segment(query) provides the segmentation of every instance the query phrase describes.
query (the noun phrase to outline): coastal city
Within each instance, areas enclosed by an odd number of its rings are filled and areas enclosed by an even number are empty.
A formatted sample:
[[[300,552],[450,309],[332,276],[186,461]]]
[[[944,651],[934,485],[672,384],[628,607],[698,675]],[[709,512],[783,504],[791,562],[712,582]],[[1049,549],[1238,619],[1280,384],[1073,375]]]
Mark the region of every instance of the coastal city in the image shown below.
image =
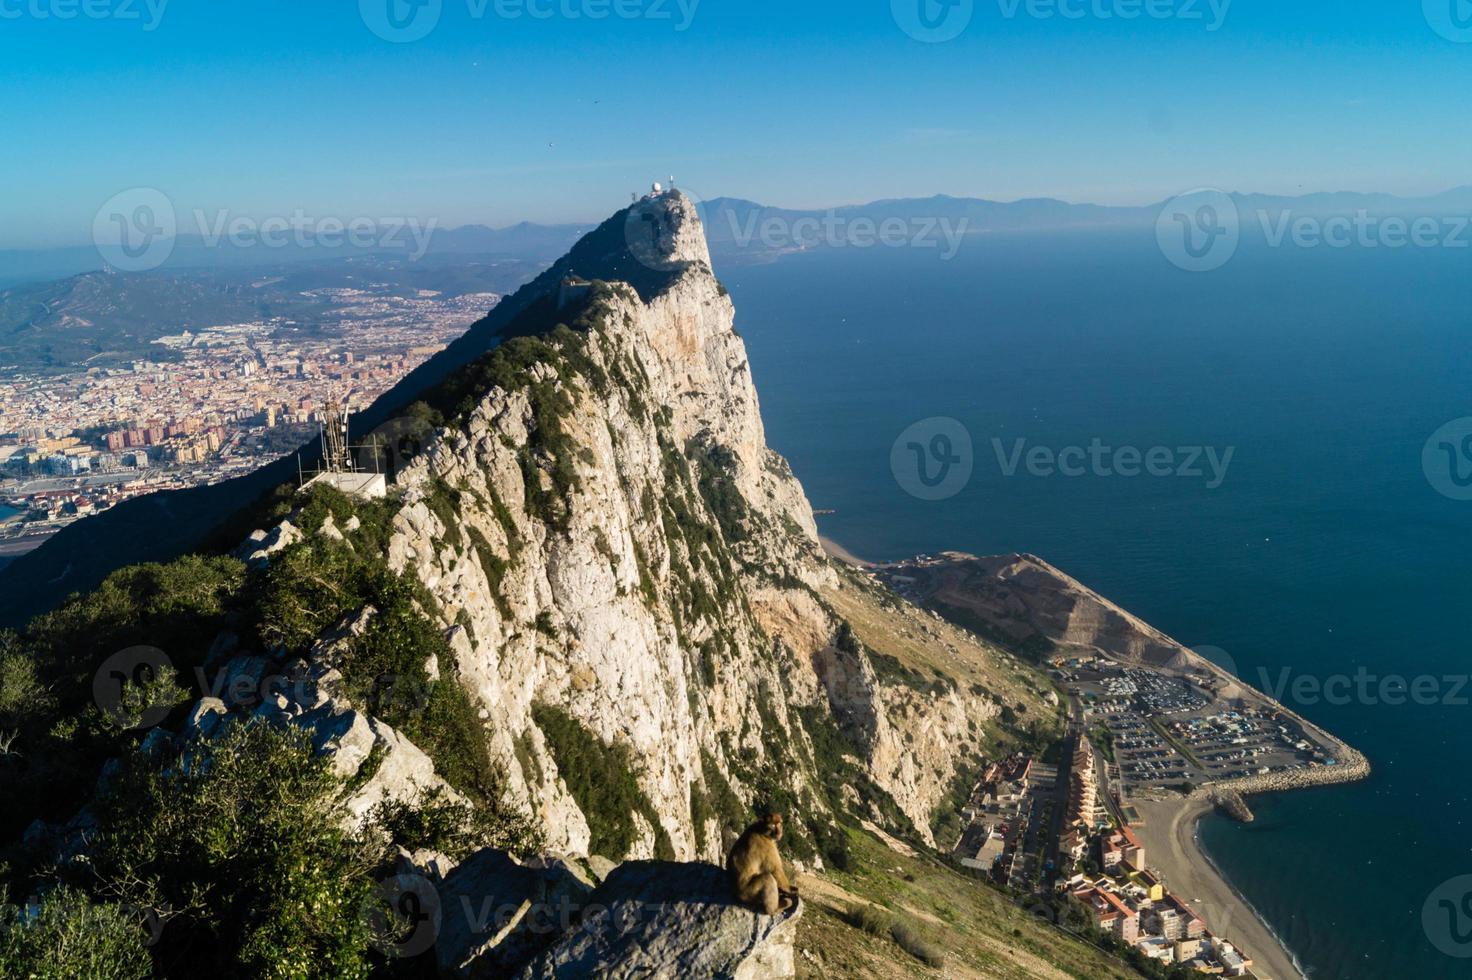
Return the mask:
[[[1181,964],[1207,974],[1252,976],[1252,956],[1216,931],[1149,861],[1139,832],[1143,822],[1132,801],[1170,793],[1189,794],[1209,780],[1218,803],[1238,817],[1249,816],[1239,796],[1231,793],[1232,780],[1338,764],[1296,721],[1238,698],[1219,702],[1208,670],[1189,680],[1106,660],[1058,656],[1049,661],[1050,672],[1070,698],[1074,719],[1058,765],[1021,755],[989,765],[962,814],[969,823],[953,853],[960,863],[1027,893],[1065,895],[1085,914],[1087,923],[1162,964]]]
[[[874,575],[910,600],[929,606],[1036,659],[1069,705],[1066,737],[1041,756],[1019,754],[989,763],[961,812],[965,827],[951,850],[954,861],[1028,897],[1064,928],[1095,929],[1162,966],[1221,976],[1266,978],[1291,974],[1285,966],[1275,969],[1231,937],[1243,930],[1269,954],[1278,946],[1258,935],[1252,916],[1232,918],[1233,901],[1197,902],[1208,890],[1178,849],[1179,818],[1214,809],[1243,822],[1253,819],[1245,794],[1345,781],[1363,776],[1365,760],[1351,749],[1202,657],[1186,650],[1031,555],[981,559],[957,553],[945,553],[872,568]]]
[[[180,331],[157,338],[158,356],[109,367],[78,368],[61,375],[12,371],[0,391],[0,562],[30,551],[66,525],[143,494],[220,482],[250,471],[303,445],[318,433],[323,412],[332,401],[362,409],[460,334],[499,300],[498,294],[482,292],[447,296],[425,289],[403,295],[363,289],[333,288],[315,291],[314,297],[332,311],[310,331],[282,318]]]

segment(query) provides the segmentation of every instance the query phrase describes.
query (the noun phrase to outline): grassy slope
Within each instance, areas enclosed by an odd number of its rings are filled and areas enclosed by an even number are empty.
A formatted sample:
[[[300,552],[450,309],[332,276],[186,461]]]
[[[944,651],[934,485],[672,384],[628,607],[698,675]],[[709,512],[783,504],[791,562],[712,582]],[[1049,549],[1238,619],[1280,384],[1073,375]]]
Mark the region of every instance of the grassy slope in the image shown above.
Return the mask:
[[[806,905],[797,936],[797,978],[861,977],[884,978],[923,977],[1048,978],[1052,980],[1138,980],[1138,974],[1116,959],[1064,933],[1016,904],[1000,891],[957,873],[926,854],[909,857],[892,851],[867,834],[855,830],[849,834],[855,860],[852,870],[799,880]],[[868,903],[889,910],[925,940],[945,952],[945,965],[940,969],[928,968],[893,942],[853,927],[848,918],[854,908]]]
[[[1128,966],[1059,930],[995,888],[960,873],[928,854],[899,854],[863,830],[848,832],[855,861],[849,870],[802,878],[806,908],[798,933],[798,977],[966,977],[1101,980],[1139,977]],[[1062,732],[1061,710],[1047,699],[1052,686],[1038,671],[993,645],[902,600],[861,572],[842,568],[839,586],[823,593],[835,612],[850,622],[858,638],[873,651],[899,660],[906,667],[926,674],[945,673],[966,690],[981,688],[1017,712],[1010,725],[997,718],[988,723],[988,743],[999,757],[1020,746],[1019,729],[1036,727],[1040,736],[1057,738]],[[850,923],[854,910],[867,904],[886,909],[926,942],[945,951],[945,966],[939,970],[928,967],[888,938],[875,935]]]
[[[986,724],[990,743],[996,756],[1008,754],[1017,744],[1018,727],[1038,727],[1042,735],[1061,737],[1063,723],[1060,708],[1047,698],[1054,691],[1048,679],[1033,667],[979,637],[913,605],[859,571],[840,568],[840,588],[826,590],[824,597],[836,612],[850,622],[858,638],[873,651],[895,658],[907,667],[926,673],[942,672],[954,679],[962,690],[983,690],[1017,712],[1016,722],[1006,726],[997,718]]]

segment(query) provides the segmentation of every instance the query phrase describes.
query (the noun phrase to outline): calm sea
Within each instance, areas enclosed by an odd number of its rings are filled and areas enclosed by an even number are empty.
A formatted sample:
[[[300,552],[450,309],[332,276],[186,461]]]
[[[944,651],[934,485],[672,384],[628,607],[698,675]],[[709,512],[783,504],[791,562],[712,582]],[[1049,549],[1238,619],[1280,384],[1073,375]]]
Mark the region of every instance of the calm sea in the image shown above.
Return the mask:
[[[975,238],[951,262],[919,249],[852,249],[789,257],[769,266],[720,268],[736,300],[772,444],[790,459],[815,507],[835,509],[819,526],[856,553],[877,560],[948,548],[984,553],[1029,550],[1048,559],[1191,646],[1210,646],[1258,686],[1290,685],[1284,700],[1368,753],[1376,773],[1367,783],[1254,800],[1260,819],[1250,827],[1210,818],[1201,830],[1209,852],[1317,978],[1467,977],[1472,965],[1434,947],[1472,954],[1472,920],[1433,900],[1429,932],[1422,907],[1444,881],[1472,871],[1472,817],[1467,760],[1472,758],[1472,692],[1452,678],[1472,669],[1467,624],[1472,601],[1472,506],[1434,491],[1423,467],[1422,447],[1439,426],[1472,413],[1472,257],[1467,250],[1273,249],[1248,243],[1225,268],[1204,275],[1181,272],[1161,258],[1151,233],[1085,233]],[[972,438],[971,477],[954,497],[928,503],[902,490],[891,469],[891,445],[906,427],[934,416],[957,419]],[[1201,475],[1132,476],[1129,455],[1066,477],[1023,461],[1006,475],[1017,447],[1050,455],[1099,446],[1170,450],[1156,468],[1187,469],[1194,446],[1234,452],[1219,487],[1199,460]],[[1398,703],[1396,677],[1437,679],[1411,703]]]

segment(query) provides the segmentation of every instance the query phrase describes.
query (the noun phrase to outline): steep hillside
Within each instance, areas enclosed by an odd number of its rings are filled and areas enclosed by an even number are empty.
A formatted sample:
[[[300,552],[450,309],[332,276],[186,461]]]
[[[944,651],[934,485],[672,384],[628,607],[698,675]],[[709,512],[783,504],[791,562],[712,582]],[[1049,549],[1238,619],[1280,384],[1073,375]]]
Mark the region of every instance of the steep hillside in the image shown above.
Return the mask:
[[[1,876],[11,888],[56,896],[50,920],[127,917],[161,926],[149,956],[152,971],[183,976],[205,970],[299,976],[439,971],[452,976],[791,976],[806,941],[843,964],[844,975],[893,975],[865,952],[898,942],[931,971],[942,962],[965,964],[966,976],[1114,976],[1103,957],[927,855],[951,843],[956,813],[983,758],[1041,746],[1060,732],[1059,700],[1043,678],[1021,661],[887,592],[873,578],[829,563],[820,549],[810,508],[788,465],[767,444],[743,344],[691,203],[676,193],[646,198],[586,238],[557,267],[593,280],[530,293],[497,326],[503,342],[422,390],[422,398],[379,428],[392,442],[393,487],[386,500],[354,500],[326,488],[268,494],[237,518],[227,554],[191,555],[110,575],[101,588],[3,638],[0,713],[7,781],[19,790],[0,803]],[[826,881],[800,909],[776,920],[729,907],[717,865],[756,810],[784,814],[788,832],[780,847],[804,871]],[[425,944],[353,909],[385,902],[402,913],[405,888],[442,909]],[[873,900],[929,926],[956,925],[937,951],[888,926],[873,936],[860,907]],[[537,929],[522,898],[508,899],[511,919],[460,918],[459,911],[511,895],[572,910],[560,927]],[[610,945],[605,916],[628,902],[650,913]],[[7,936],[37,942],[38,929],[0,920],[0,968]]]

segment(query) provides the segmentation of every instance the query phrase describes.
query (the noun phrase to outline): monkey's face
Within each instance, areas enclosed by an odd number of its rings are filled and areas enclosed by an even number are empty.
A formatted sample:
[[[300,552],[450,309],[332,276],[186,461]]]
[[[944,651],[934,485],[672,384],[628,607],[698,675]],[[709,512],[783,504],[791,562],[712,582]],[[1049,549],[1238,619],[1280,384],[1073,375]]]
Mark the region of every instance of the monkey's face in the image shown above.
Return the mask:
[[[770,814],[766,819],[766,829],[769,836],[775,841],[780,841],[783,835],[783,817],[779,814]]]

